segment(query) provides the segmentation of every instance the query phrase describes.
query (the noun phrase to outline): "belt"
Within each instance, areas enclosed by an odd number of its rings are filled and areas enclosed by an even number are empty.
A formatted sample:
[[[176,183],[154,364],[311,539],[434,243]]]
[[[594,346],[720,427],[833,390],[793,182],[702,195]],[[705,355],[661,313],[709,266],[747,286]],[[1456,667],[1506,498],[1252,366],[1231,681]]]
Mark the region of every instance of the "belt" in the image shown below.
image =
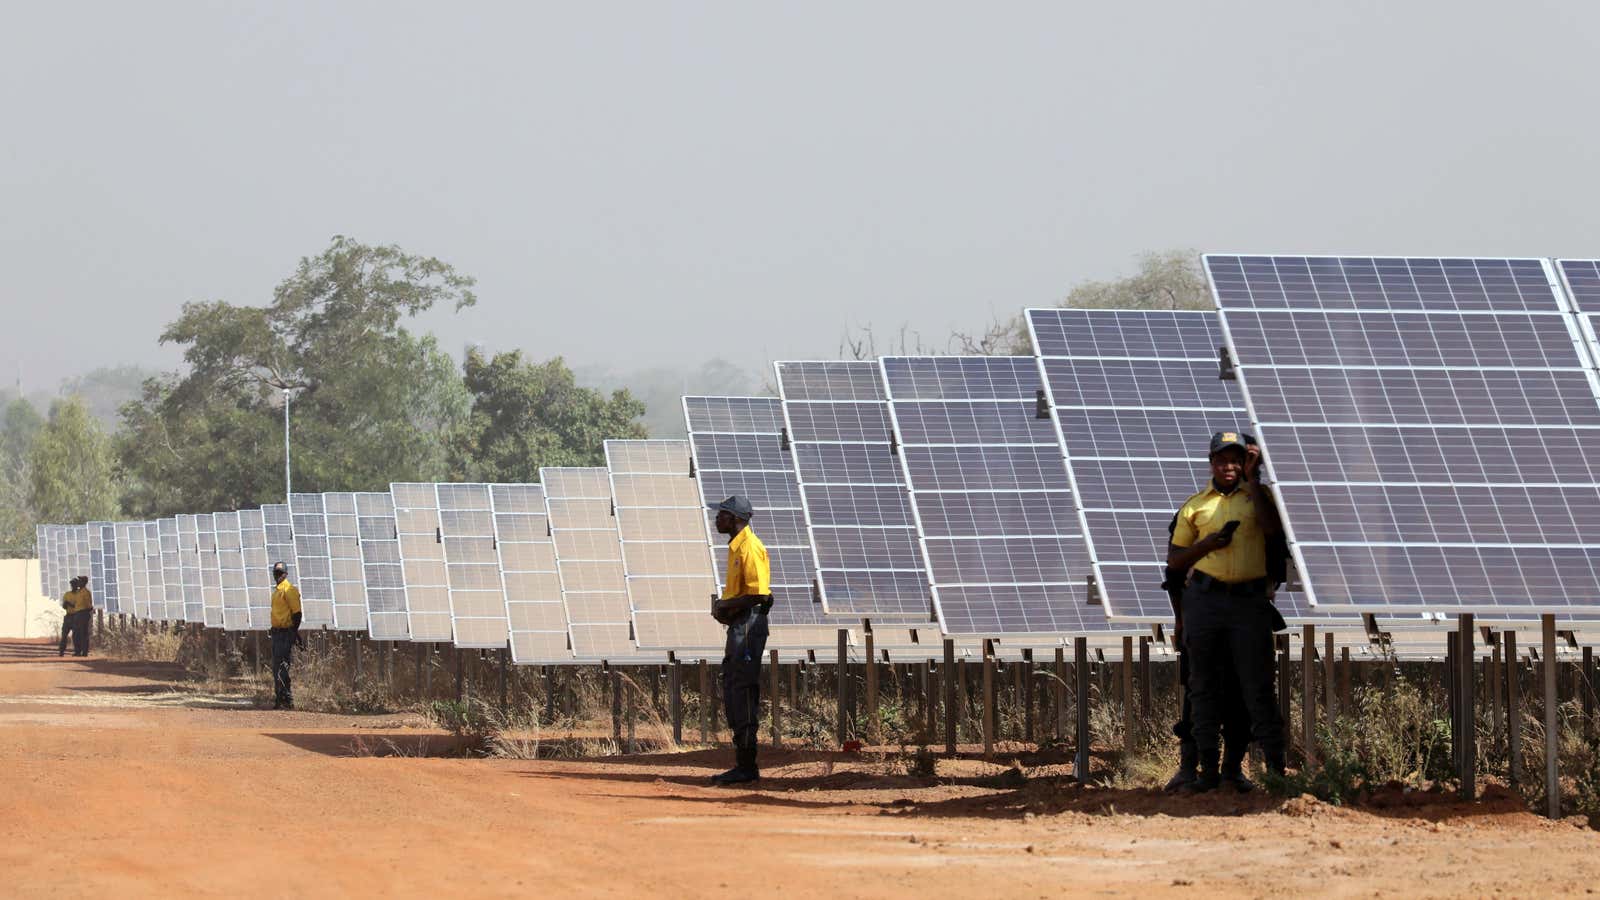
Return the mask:
[[[1196,571],[1190,575],[1190,584],[1202,590],[1242,596],[1260,596],[1265,594],[1268,586],[1268,579],[1264,577],[1241,582],[1227,582],[1204,573]]]

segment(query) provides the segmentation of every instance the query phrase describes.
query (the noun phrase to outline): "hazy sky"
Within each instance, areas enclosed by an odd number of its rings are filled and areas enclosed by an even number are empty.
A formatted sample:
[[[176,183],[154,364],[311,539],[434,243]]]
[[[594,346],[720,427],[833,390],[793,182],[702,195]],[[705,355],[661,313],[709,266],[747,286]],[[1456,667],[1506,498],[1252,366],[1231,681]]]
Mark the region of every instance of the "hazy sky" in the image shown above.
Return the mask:
[[[43,3],[0,3],[0,347],[6,383],[19,363],[30,391],[85,367],[122,362],[172,366],[178,355],[155,339],[188,299],[262,304],[300,256],[318,253],[335,233],[441,257],[479,280],[477,309],[426,321],[455,351],[467,340],[618,368],[833,355],[846,324],[911,325],[930,337],[1059,298],[1074,281],[1124,274],[1134,254],[1155,248],[1374,253],[1595,255],[1600,116],[1595,114],[1600,8],[1591,3],[937,4],[928,2],[423,4]]]

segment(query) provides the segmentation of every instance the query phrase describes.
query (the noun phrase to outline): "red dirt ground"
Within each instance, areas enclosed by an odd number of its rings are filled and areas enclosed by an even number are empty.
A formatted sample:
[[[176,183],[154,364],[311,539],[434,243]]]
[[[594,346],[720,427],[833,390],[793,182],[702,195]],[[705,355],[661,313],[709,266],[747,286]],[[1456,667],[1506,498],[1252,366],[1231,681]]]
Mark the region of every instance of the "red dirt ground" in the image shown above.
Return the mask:
[[[766,779],[755,790],[711,788],[704,778],[727,764],[728,751],[529,761],[369,755],[361,747],[407,752],[439,734],[397,717],[274,712],[178,689],[179,671],[168,665],[58,658],[42,642],[0,641],[0,893],[9,896],[272,896],[473,895],[885,897],[1119,895],[1550,896],[1600,892],[1600,834],[1571,822],[1548,822],[1502,794],[1472,805],[1432,802],[1361,811],[1262,796],[1174,798],[1157,793],[1074,787],[1041,769],[1022,775],[977,760],[941,761],[937,779],[895,774],[887,762],[808,752],[765,753]]]

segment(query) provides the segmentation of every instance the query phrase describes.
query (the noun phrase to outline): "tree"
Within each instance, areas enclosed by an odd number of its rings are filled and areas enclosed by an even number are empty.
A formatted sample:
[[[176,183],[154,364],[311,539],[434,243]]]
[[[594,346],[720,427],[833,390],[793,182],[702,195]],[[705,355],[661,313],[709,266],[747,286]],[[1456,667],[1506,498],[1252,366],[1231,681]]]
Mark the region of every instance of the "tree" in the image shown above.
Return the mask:
[[[19,396],[7,404],[0,421],[0,553],[13,556],[32,556],[35,540],[34,517],[29,507],[29,464],[32,447],[45,422],[31,403]]]
[[[189,371],[146,381],[141,398],[125,406],[117,451],[131,478],[127,506],[140,516],[229,509],[281,500],[283,466],[282,407],[284,392],[290,392],[294,488],[302,491],[384,490],[391,481],[440,480],[448,470],[448,435],[465,420],[470,401],[453,362],[432,337],[412,335],[402,322],[441,303],[458,310],[475,303],[472,280],[439,260],[411,255],[394,246],[373,247],[337,236],[321,255],[301,260],[295,272],[278,285],[266,307],[237,306],[221,301],[188,304],[160,339],[182,345]]]
[[[1209,287],[1199,265],[1198,255],[1189,249],[1145,253],[1138,258],[1138,270],[1130,277],[1109,281],[1087,281],[1074,286],[1060,305],[1067,308],[1100,309],[1211,309],[1212,301]],[[1031,355],[1033,348],[1025,317],[1019,314],[1009,318],[996,319],[984,330],[977,332],[955,332],[951,342],[955,352],[967,355]]]
[[[465,384],[472,397],[472,409],[464,427],[457,432],[452,449],[452,475],[460,480],[495,482],[538,482],[540,466],[604,466],[603,440],[647,437],[647,430],[636,421],[646,408],[625,389],[607,394],[577,385],[574,374],[560,357],[538,364],[526,363],[518,351],[498,353],[486,360],[478,350],[470,349],[464,362]]]
[[[29,454],[27,507],[36,522],[78,523],[119,518],[119,486],[111,441],[80,399],[74,397],[58,402],[52,409],[49,419],[35,439]]]
[[[116,429],[121,408],[127,403],[140,398],[144,381],[160,373],[134,365],[118,365],[94,369],[66,379],[62,382],[60,392],[61,396],[77,396],[84,402],[92,415],[108,429]]]

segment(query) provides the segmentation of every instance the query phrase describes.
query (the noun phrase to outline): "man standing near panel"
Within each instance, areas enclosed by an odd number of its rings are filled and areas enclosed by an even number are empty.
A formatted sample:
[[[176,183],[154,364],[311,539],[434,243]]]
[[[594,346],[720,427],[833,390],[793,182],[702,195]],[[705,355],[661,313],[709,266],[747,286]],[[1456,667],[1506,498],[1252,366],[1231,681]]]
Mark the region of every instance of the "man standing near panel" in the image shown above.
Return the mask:
[[[87,583],[87,576],[80,575],[73,578],[70,583],[71,590],[63,595],[62,602],[64,613],[63,627],[57,655],[64,657],[69,633],[72,640],[75,657],[87,657],[89,652],[90,630],[93,613],[93,598]]]
[[[709,507],[717,511],[716,530],[730,537],[726,584],[720,599],[713,601],[712,616],[728,628],[722,669],[725,710],[736,753],[735,768],[713,777],[714,783],[728,785],[757,781],[760,777],[756,759],[760,706],[760,669],[768,634],[767,615],[772,605],[770,565],[766,547],[748,526],[754,510],[748,499],[735,495]]]
[[[272,593],[270,613],[270,634],[274,688],[274,709],[292,709],[293,705],[289,671],[294,647],[304,645],[299,630],[302,620],[302,610],[299,590],[287,579],[287,565],[278,561],[271,569],[275,587]]]
[[[1189,665],[1188,695],[1193,713],[1193,734],[1199,758],[1199,777],[1184,789],[1203,793],[1220,785],[1219,757],[1220,729],[1226,710],[1229,665],[1270,771],[1281,773],[1286,765],[1283,728],[1273,691],[1273,632],[1279,619],[1269,597],[1267,542],[1281,533],[1281,523],[1268,490],[1259,483],[1261,455],[1237,432],[1217,432],[1208,447],[1212,482],[1182,505],[1168,551],[1167,567],[1190,575],[1182,597],[1183,639]],[[1242,771],[1227,773],[1230,780],[1243,779]]]

